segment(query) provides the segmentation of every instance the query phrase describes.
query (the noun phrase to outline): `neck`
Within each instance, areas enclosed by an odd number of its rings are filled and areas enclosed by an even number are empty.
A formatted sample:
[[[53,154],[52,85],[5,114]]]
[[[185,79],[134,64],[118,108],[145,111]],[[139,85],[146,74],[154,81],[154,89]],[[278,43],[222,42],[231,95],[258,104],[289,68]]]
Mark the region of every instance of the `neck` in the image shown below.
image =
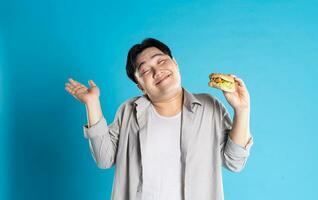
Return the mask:
[[[181,112],[183,103],[183,89],[181,88],[182,89],[175,94],[175,95],[168,99],[156,102],[152,102],[153,105],[156,110],[160,115],[165,116],[173,116]]]

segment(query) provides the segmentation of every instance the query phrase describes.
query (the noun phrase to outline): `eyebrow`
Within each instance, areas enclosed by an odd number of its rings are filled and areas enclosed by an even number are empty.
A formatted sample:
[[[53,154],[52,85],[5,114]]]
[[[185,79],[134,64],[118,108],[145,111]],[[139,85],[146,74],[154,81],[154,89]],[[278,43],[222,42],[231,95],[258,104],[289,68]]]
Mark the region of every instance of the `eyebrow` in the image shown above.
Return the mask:
[[[157,53],[153,55],[152,54],[151,59],[152,59],[157,56],[166,55],[162,53]],[[141,62],[137,68],[137,70],[139,70],[141,66],[146,62],[144,61],[142,62]]]

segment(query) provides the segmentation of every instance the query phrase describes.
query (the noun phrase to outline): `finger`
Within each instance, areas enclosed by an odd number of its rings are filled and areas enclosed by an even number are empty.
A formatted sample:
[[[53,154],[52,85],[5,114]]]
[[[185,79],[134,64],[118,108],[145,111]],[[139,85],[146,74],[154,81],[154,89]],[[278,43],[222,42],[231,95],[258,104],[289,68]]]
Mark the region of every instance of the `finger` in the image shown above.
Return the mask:
[[[71,91],[70,87],[65,87],[65,89],[68,93],[72,94],[72,89]]]
[[[74,90],[76,90],[76,87],[75,87],[70,84],[66,86],[65,89],[72,95],[74,95]]]
[[[78,85],[75,86],[69,83],[64,84],[69,87],[73,90],[76,88],[74,87],[81,87],[88,88],[84,85],[79,83],[75,83]]]
[[[80,86],[86,89],[88,88],[84,85],[80,83],[79,84]]]
[[[88,82],[91,87],[96,87],[96,85],[93,80],[89,80]]]
[[[65,88],[67,88],[71,90],[72,90],[73,86],[69,84],[65,84]]]
[[[69,83],[65,83],[65,87],[70,87],[73,86]]]
[[[78,91],[84,87],[81,85],[77,85],[79,86],[74,87],[72,91],[74,95],[78,92],[76,91]]]
[[[72,84],[71,86],[67,86],[67,87],[70,91],[71,94],[74,94],[74,91],[79,87],[77,86],[74,87]]]
[[[71,90],[73,90],[74,86],[69,83],[66,83],[65,86],[65,88],[67,88]]]
[[[69,81],[72,86],[76,86],[80,84],[79,83],[71,78],[70,77]]]
[[[223,94],[225,97],[229,97],[230,94],[231,96],[231,92],[229,92],[222,90]]]
[[[238,77],[233,74],[228,74],[228,75],[233,77],[235,78]]]
[[[235,78],[235,82],[236,80],[239,84],[239,86],[245,87],[245,84],[242,79],[238,78]]]
[[[77,86],[74,86],[70,83],[65,83],[65,87],[70,87],[68,88],[72,89]]]
[[[76,90],[74,95],[78,96],[78,97],[86,92],[86,89],[83,87],[80,88]]]

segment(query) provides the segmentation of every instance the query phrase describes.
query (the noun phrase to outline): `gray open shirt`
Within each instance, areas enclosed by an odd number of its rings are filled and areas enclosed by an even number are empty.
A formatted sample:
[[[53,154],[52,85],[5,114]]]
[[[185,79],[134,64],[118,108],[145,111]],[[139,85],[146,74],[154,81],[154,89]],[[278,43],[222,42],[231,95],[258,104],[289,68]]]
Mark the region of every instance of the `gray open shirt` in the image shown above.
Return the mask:
[[[184,96],[182,114],[180,146],[181,153],[182,171],[183,200],[224,200],[222,178],[222,166],[234,172],[239,172],[244,168],[253,142],[252,136],[245,148],[233,142],[228,135],[232,127],[232,120],[224,105],[216,98],[208,94],[192,94],[183,88]],[[112,190],[112,200],[141,200],[141,196],[143,185],[143,157],[147,144],[147,117],[151,107],[149,99],[145,95],[132,98],[123,103],[118,110],[114,119],[113,123],[108,126],[104,117],[89,128],[87,124],[83,126],[85,138],[89,139],[89,144],[91,152],[98,166],[104,169],[115,166],[115,172]]]

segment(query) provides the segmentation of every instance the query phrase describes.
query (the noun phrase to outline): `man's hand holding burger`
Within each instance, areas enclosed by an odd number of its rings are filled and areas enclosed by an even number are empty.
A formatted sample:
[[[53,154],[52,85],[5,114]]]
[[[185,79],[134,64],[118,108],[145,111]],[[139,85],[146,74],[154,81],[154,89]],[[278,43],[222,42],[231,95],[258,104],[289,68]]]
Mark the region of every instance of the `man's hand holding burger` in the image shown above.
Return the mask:
[[[217,88],[222,90],[225,97],[228,102],[233,108],[235,112],[234,117],[232,129],[230,135],[231,139],[236,143],[244,147],[245,147],[251,142],[251,138],[249,126],[250,122],[250,96],[248,91],[243,80],[239,78],[234,75],[228,74],[230,75],[210,73],[210,79],[209,86]]]
[[[217,88],[222,90],[225,97],[228,102],[233,108],[234,110],[238,112],[238,111],[249,110],[250,106],[250,97],[247,89],[242,79],[239,78],[234,75],[230,74],[228,75],[211,73],[210,78],[209,86]]]

